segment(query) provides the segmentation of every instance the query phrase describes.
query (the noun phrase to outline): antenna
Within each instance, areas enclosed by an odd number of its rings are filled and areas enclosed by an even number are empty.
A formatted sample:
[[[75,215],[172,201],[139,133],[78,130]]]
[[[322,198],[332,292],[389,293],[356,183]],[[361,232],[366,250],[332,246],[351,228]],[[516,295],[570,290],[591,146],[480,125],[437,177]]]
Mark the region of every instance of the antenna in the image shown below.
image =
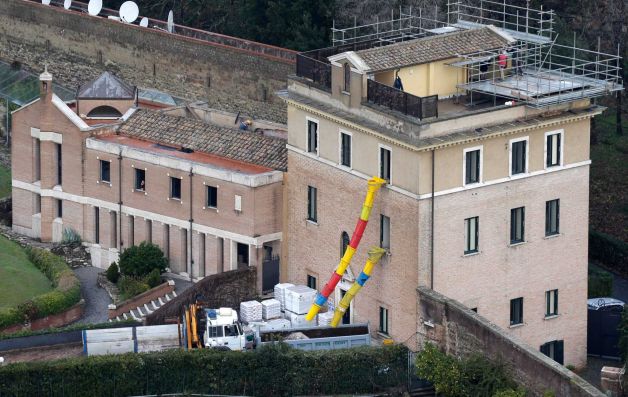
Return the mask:
[[[132,1],[126,1],[120,6],[119,13],[121,21],[128,23],[132,23],[138,18],[139,14],[139,9],[136,3]]]
[[[173,33],[174,33],[174,17],[173,12],[174,11],[170,10],[168,15],[167,26],[168,32]]]
[[[143,17],[140,22],[139,25],[142,27],[148,27],[149,23],[149,21],[147,17]]]
[[[72,4],[72,0],[65,0],[64,3],[64,7],[67,11],[68,10],[70,9]]]
[[[88,11],[89,15],[96,16],[101,12],[102,8],[102,0],[90,0],[88,6]]]
[[[50,5],[51,1],[52,0],[43,0],[41,1],[43,5]]]

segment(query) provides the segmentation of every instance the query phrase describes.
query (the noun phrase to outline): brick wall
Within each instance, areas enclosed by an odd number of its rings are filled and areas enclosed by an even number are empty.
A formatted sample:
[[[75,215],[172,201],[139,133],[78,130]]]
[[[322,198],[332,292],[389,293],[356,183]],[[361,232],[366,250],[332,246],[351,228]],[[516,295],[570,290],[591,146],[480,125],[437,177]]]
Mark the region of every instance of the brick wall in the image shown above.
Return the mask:
[[[568,397],[601,397],[605,395],[571,371],[542,354],[534,348],[529,346],[458,302],[421,286],[418,290],[418,321],[417,326],[419,347],[428,342],[435,343],[448,354],[461,357],[474,353],[478,353],[490,359],[500,360],[510,366],[515,380],[526,387],[534,396],[541,396],[547,391],[553,391],[555,396]]]

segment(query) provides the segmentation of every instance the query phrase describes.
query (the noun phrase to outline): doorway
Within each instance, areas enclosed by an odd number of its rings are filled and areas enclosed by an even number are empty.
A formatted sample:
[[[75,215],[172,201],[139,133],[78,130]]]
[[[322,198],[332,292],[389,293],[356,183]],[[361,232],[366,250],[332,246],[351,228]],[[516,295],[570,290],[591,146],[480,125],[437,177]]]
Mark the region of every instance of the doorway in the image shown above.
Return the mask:
[[[238,269],[248,267],[249,265],[249,245],[240,243],[237,243],[237,267]]]
[[[351,302],[346,310],[342,318],[342,324],[350,324],[351,322]],[[346,295],[347,291],[341,288],[340,291],[340,296],[341,300]]]

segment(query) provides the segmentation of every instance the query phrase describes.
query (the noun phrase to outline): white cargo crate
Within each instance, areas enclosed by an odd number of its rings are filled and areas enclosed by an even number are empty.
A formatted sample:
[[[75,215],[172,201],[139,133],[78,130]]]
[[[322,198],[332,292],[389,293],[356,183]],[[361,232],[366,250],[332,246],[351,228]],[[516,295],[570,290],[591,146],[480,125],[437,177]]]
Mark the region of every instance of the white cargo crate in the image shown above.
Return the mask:
[[[296,285],[285,290],[285,310],[298,314],[306,314],[316,297],[317,291],[304,285]]]
[[[285,291],[286,289],[294,286],[294,284],[290,283],[280,283],[275,285],[274,290],[274,298],[278,300],[280,302],[282,311],[285,310]]]
[[[299,314],[289,311],[285,311],[285,318],[289,320],[291,324],[292,328],[315,327],[316,325],[316,317],[311,321],[305,321],[306,314]]]

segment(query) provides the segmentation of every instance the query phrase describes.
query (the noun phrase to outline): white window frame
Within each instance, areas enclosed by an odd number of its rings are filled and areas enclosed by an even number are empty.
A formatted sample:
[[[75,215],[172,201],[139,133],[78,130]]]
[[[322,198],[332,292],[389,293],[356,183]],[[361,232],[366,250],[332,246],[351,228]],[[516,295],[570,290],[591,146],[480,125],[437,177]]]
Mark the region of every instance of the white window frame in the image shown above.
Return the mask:
[[[508,169],[510,178],[518,178],[523,176],[527,176],[529,173],[529,148],[530,150],[529,136],[524,136],[526,137],[516,138],[509,140],[509,162]],[[512,174],[512,160],[513,144],[517,142],[521,142],[522,141],[526,141],[526,146],[525,157],[526,155],[525,164],[525,171],[522,173]]]
[[[311,154],[315,153],[309,151],[309,122],[313,122],[317,124],[316,149],[316,156],[320,156],[320,121],[317,119],[307,116],[306,115],[305,130],[305,152]]]
[[[483,177],[483,145],[469,148],[463,150],[463,167],[462,174],[463,186],[476,186],[480,185],[484,182]],[[466,153],[476,151],[478,150],[480,151],[479,168],[479,181],[474,183],[466,184]]]
[[[391,147],[384,145],[380,143],[379,145],[378,143],[378,161],[377,165],[378,169],[376,174],[381,177],[380,173],[381,169],[381,149],[385,149],[389,151],[390,153],[390,167],[389,171],[390,175],[388,183],[390,185],[394,184],[393,183],[393,152]]]
[[[338,163],[341,168],[351,170],[353,169],[353,135],[351,132],[344,130],[340,129],[339,132],[338,137],[339,145],[339,149],[338,154],[339,152]],[[350,146],[350,166],[348,167],[342,164],[342,135],[344,134],[350,136],[351,145]]]
[[[562,167],[564,164],[564,128],[559,130],[549,131],[544,134],[544,154],[543,159],[544,169]],[[547,142],[547,137],[551,135],[555,135],[556,134],[560,135],[560,161],[558,165],[550,166],[547,165],[547,149],[548,151]]]

